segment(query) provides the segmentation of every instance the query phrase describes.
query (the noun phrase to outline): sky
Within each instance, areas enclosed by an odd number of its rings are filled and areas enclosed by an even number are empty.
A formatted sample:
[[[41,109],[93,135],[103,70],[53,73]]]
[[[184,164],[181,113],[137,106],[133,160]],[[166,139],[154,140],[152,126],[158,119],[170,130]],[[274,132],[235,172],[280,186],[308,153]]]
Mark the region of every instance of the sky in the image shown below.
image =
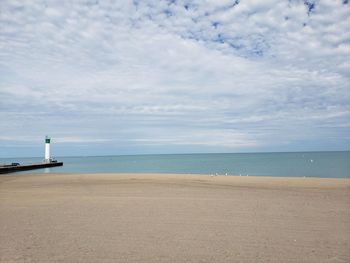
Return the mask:
[[[43,156],[45,135],[52,136],[52,153],[56,156],[173,153],[303,151],[350,150],[350,3],[346,0],[263,0],[185,0],[81,1],[0,0],[0,157],[27,156]]]

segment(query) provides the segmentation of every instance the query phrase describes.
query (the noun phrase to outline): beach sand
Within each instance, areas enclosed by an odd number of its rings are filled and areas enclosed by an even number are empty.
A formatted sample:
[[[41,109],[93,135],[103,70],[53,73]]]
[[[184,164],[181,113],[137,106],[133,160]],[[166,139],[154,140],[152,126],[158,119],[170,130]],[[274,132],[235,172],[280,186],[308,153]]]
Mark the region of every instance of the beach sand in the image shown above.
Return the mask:
[[[350,179],[276,178],[266,177],[228,177],[224,176],[212,177],[203,175],[133,174],[18,174],[0,177],[0,262],[350,262]]]

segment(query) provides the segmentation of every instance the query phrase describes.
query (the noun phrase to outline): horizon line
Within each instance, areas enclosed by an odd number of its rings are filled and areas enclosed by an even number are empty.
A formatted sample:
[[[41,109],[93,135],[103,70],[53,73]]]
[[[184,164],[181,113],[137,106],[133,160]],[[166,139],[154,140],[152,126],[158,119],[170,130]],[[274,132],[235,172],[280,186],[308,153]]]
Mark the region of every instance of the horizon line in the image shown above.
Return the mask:
[[[282,153],[307,153],[328,152],[350,152],[350,150],[308,150],[304,151],[272,151],[250,152],[214,152],[200,153],[196,152],[190,153],[146,153],[140,154],[142,153],[130,154],[119,154],[97,155],[70,155],[54,156],[55,159],[59,158],[82,157],[104,157],[125,156],[134,156],[155,155],[192,155],[196,154],[198,155],[219,154],[261,154]],[[9,157],[0,157],[0,159],[21,158],[39,158],[43,157],[44,158],[43,156],[13,156]]]

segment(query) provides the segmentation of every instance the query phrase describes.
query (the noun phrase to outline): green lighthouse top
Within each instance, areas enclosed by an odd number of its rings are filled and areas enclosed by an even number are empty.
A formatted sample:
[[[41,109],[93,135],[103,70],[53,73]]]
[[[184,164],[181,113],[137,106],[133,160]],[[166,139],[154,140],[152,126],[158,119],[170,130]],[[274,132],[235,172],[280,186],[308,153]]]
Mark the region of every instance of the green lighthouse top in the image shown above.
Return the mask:
[[[45,143],[50,143],[50,137],[46,136],[45,139]]]

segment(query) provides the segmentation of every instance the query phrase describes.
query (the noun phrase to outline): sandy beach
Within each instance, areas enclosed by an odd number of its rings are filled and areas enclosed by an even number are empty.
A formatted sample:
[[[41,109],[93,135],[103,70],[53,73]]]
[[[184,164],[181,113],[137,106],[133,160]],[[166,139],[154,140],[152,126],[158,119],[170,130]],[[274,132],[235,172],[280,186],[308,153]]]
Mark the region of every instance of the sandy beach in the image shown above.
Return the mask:
[[[0,262],[7,262],[350,262],[350,179],[341,179],[283,178],[261,177],[213,177],[201,175],[141,174],[18,174],[0,177]]]

